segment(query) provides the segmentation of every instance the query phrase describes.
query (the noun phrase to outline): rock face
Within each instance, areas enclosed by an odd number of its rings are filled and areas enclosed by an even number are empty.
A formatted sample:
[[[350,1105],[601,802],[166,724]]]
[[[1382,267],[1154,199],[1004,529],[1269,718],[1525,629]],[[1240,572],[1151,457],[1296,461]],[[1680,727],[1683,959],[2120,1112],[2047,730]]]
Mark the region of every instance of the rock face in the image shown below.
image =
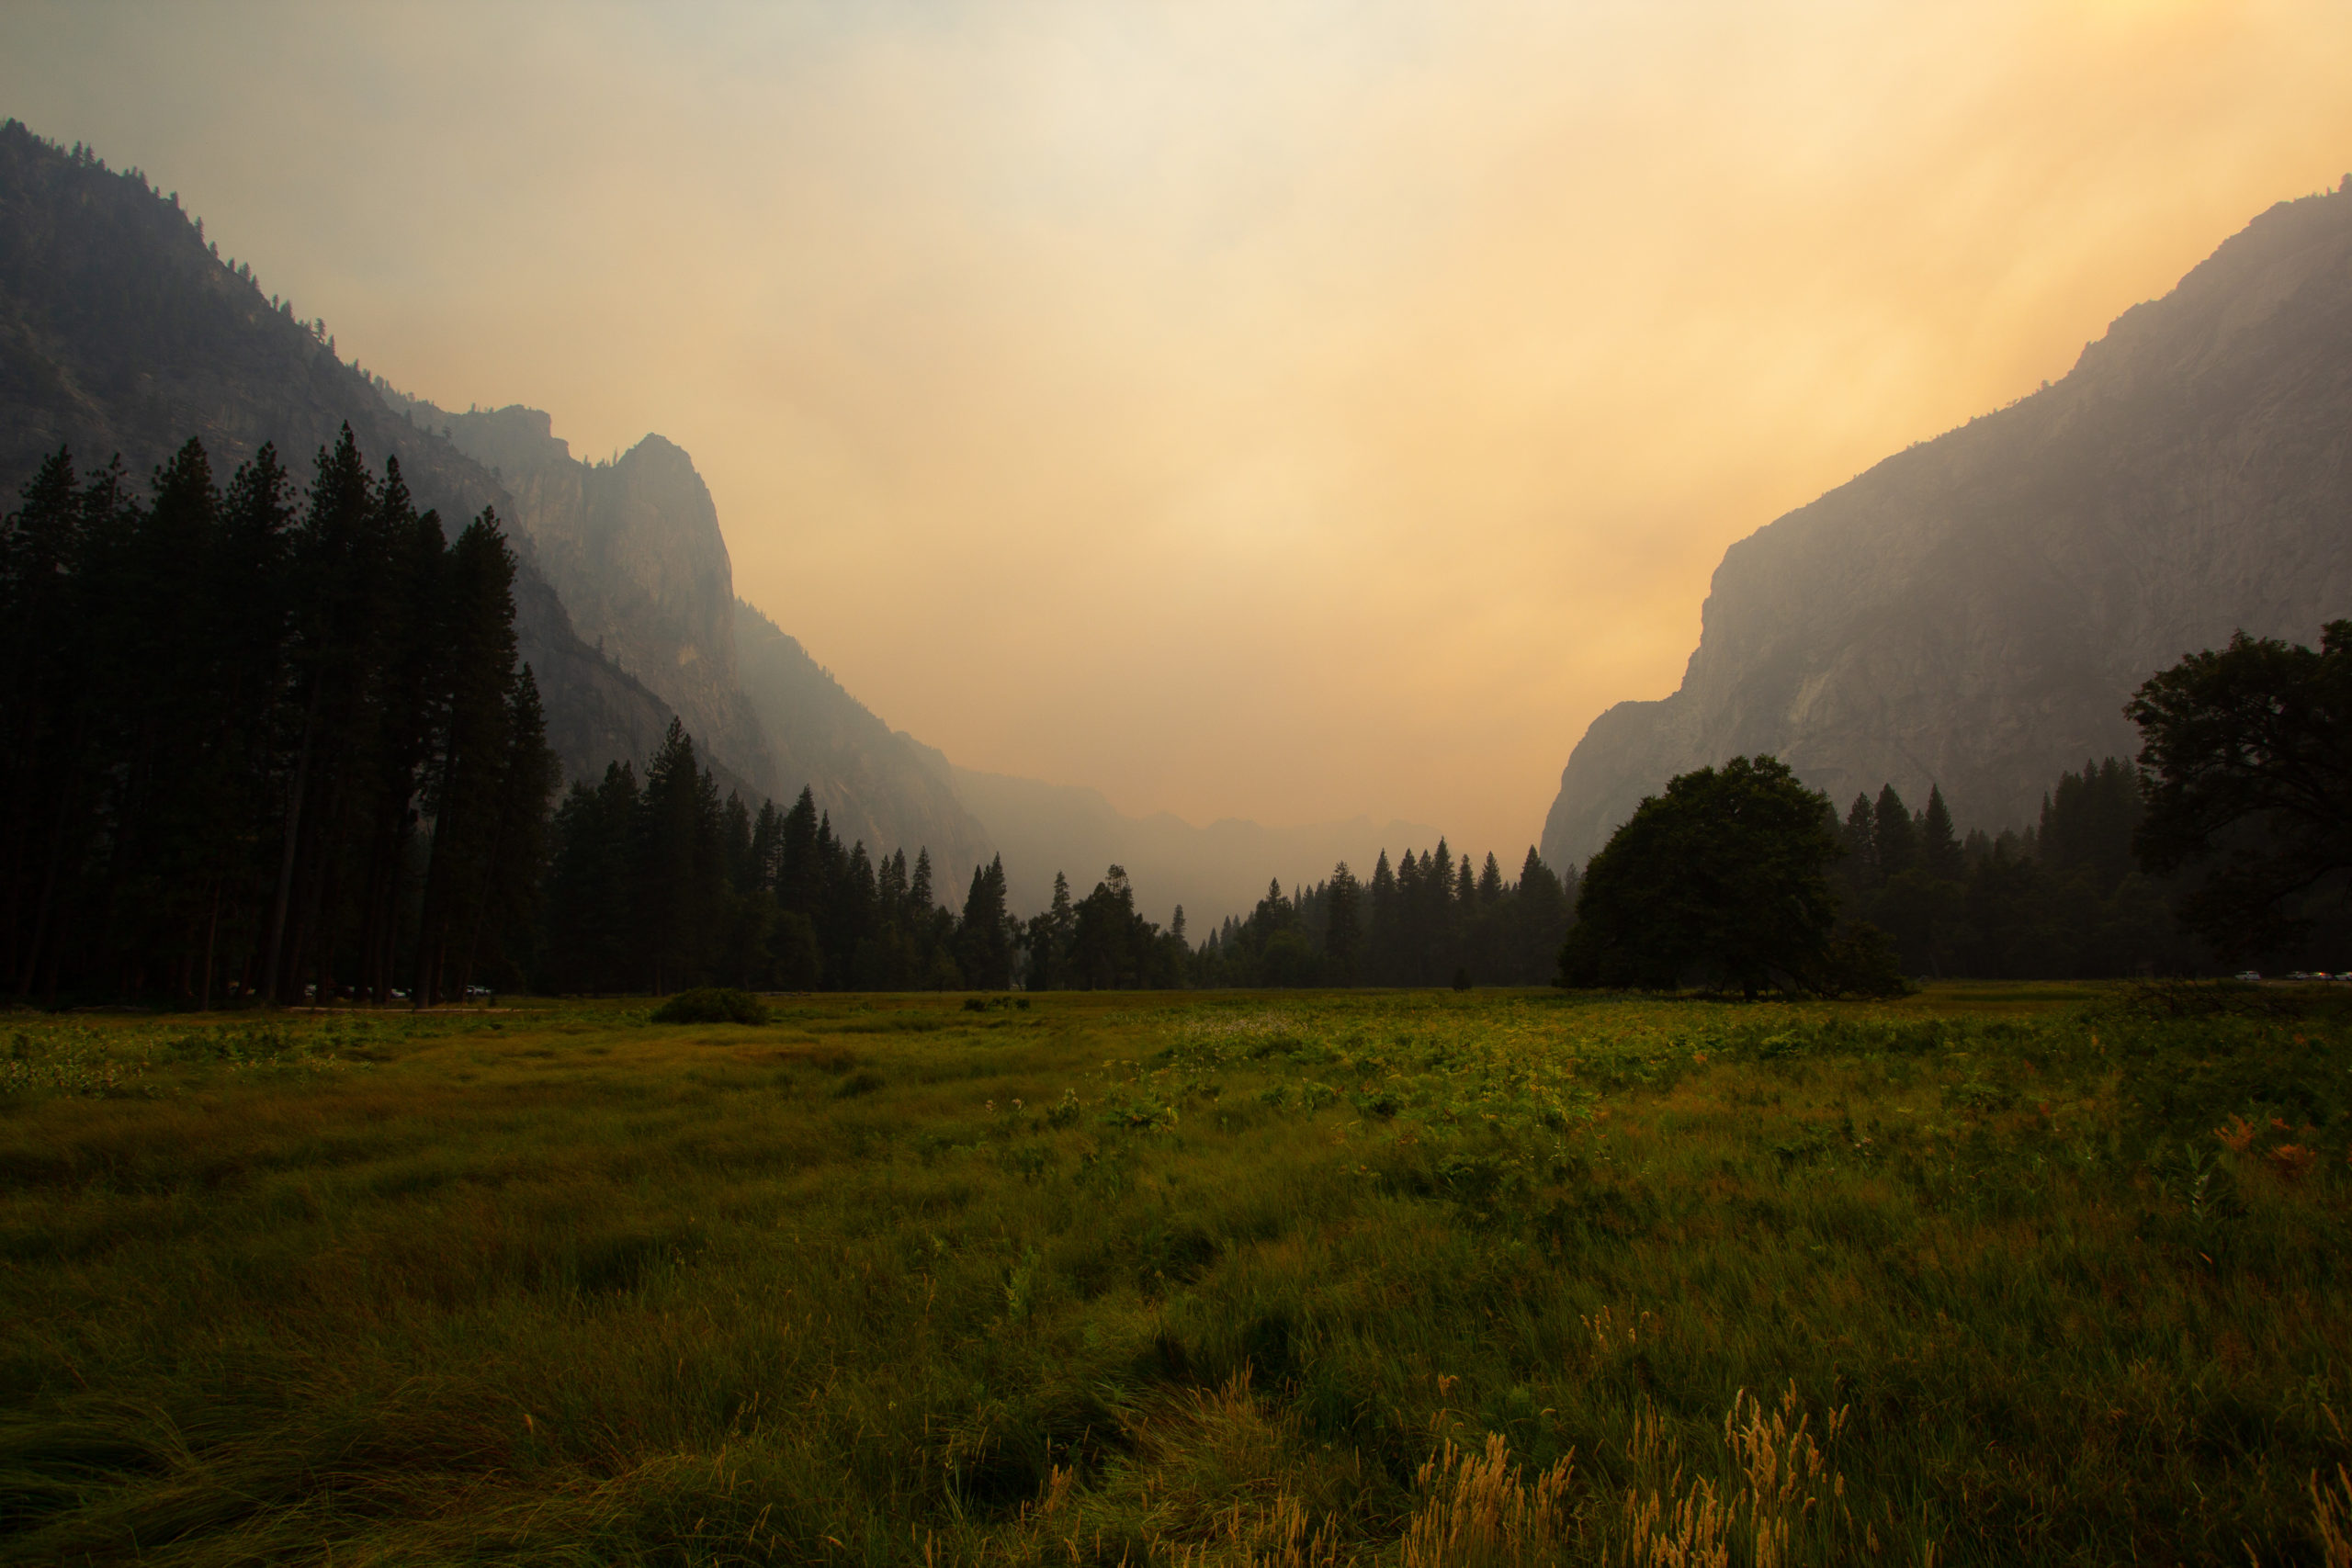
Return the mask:
[[[436,508],[452,532],[487,504],[512,519],[514,502],[490,473],[447,441],[391,410],[359,369],[339,361],[330,343],[268,300],[252,279],[221,261],[175,202],[92,160],[72,157],[13,122],[0,128],[0,507],[8,507],[43,457],[65,443],[84,470],[119,454],[132,476],[142,475],[192,435],[201,438],[220,480],[267,441],[300,482],[313,457],[347,422],[373,468],[396,456],[419,506]],[[669,705],[578,637],[526,533],[509,527],[521,563],[515,586],[518,641],[542,688],[550,740],[571,774],[599,772],[610,758],[648,756],[670,720]]]
[[[944,759],[902,732],[895,731],[854,698],[794,639],[751,604],[736,600],[732,638],[744,698],[775,745],[777,773],[787,782],[780,806],[806,784],[843,840],[863,841],[878,854],[903,848],[911,861],[920,849],[929,848],[938,897],[958,907],[972,871],[994,852],[989,835],[944,778]]]
[[[731,562],[710,494],[685,451],[652,434],[614,462],[591,464],[575,460],[545,412],[521,407],[454,413],[386,389],[387,400],[488,468],[512,497],[511,523],[528,537],[540,568],[566,606],[576,632],[674,709],[702,749],[763,796],[785,792],[770,743],[739,683]]]
[[[1775,753],[1840,804],[1890,781],[1915,803],[1939,784],[1961,825],[1994,828],[2029,820],[2061,770],[2138,748],[2121,705],[2141,681],[2189,651],[2222,644],[2235,629],[2311,642],[2324,621],[2352,614],[2352,188],[2273,207],[2188,276],[2168,297],[2128,310],[2057,385],[1894,457],[1730,547],[1713,578],[1700,643],[1679,691],[1662,701],[1619,704],[1596,718],[1568,761],[1541,844],[1552,865],[1586,860],[1637,805],[1676,774],[1738,754]]]

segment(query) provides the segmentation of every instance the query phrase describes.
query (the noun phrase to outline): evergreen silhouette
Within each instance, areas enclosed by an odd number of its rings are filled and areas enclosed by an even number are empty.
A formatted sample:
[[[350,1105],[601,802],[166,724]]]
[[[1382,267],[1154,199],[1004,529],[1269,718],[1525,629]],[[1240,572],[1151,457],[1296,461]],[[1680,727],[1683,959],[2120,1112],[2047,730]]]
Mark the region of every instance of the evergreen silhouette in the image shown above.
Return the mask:
[[[200,441],[186,442],[135,496],[117,462],[78,477],[67,450],[49,457],[0,530],[0,964],[18,998],[151,998],[206,1008],[226,999],[395,999],[467,988],[477,974],[511,985],[532,951],[543,819],[554,779],[536,685],[514,663],[513,556],[489,510],[448,540],[435,513],[416,511],[394,460],[372,474],[348,429],[318,457],[300,508],[273,447],[264,446],[220,489]]]

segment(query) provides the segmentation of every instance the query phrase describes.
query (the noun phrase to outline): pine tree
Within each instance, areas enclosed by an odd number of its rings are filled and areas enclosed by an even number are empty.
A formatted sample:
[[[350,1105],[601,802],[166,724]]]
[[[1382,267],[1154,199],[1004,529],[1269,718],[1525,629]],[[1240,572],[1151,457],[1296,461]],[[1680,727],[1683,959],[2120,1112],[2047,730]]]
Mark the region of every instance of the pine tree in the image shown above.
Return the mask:
[[[1328,886],[1323,948],[1330,982],[1344,986],[1356,984],[1363,954],[1363,889],[1344,860],[1337,863]]]
[[[546,739],[544,708],[532,669],[526,662],[517,669],[509,685],[503,757],[494,805],[495,817],[481,897],[458,978],[460,996],[472,986],[480,970],[491,966],[509,987],[520,980],[530,954],[529,933],[537,928],[539,894],[548,867],[548,808],[560,780],[560,764]]]
[[[1544,983],[1558,972],[1560,951],[1572,922],[1573,904],[1561,882],[1542,860],[1535,846],[1531,845],[1522,864],[1516,890],[1515,913],[1517,917],[1517,977],[1523,983]]]
[[[420,1005],[440,998],[445,987],[470,968],[491,891],[502,820],[501,802],[511,757],[515,643],[512,588],[516,564],[492,511],[485,509],[451,547],[446,572],[446,592],[431,637],[442,655],[434,694],[438,712],[424,802],[434,822],[420,932],[415,993]]]
[[[1957,881],[1963,873],[1963,856],[1950,811],[1938,786],[1933,785],[1922,818],[1919,847],[1922,868],[1931,876],[1941,881]]]
[[[705,856],[703,780],[693,742],[675,717],[649,767],[639,815],[636,912],[643,966],[651,987],[658,995],[696,983],[701,976],[706,951],[704,925],[709,915],[706,897],[713,881]]]
[[[977,868],[956,935],[956,952],[966,984],[976,990],[1000,990],[1009,988],[1012,982],[1012,943],[1005,907],[1005,878],[1000,855],[987,868]]]
[[[1892,879],[1911,869],[1917,863],[1917,833],[1911,816],[1891,783],[1884,785],[1874,806],[1872,819],[1872,842],[1876,871],[1881,880]]]
[[[763,799],[752,825],[751,851],[752,888],[771,901],[775,901],[781,866],[784,818],[772,800]]]
[[[1365,940],[1367,983],[1383,986],[1397,985],[1401,967],[1403,892],[1400,880],[1384,848],[1377,856],[1374,872],[1368,888],[1368,928]]]
[[[814,800],[812,788],[805,787],[784,818],[781,834],[776,894],[781,907],[812,919],[823,903],[824,873],[819,852],[820,813]]]
[[[1027,988],[1033,990],[1059,989],[1070,984],[1069,968],[1078,921],[1067,874],[1057,870],[1048,908],[1030,921],[1026,944],[1028,954]]]
[[[1858,793],[1845,819],[1840,837],[1845,855],[1839,868],[1840,879],[1851,889],[1865,889],[1874,886],[1881,879],[1874,845],[1874,812],[1867,794]]]

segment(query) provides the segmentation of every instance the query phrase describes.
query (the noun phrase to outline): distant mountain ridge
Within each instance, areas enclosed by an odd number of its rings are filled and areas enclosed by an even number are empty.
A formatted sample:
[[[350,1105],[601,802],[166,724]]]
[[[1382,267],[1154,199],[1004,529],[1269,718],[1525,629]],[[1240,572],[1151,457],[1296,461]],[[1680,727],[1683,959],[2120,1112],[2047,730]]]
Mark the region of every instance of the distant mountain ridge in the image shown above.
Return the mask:
[[[808,785],[831,815],[836,835],[883,848],[930,849],[940,896],[960,898],[973,869],[986,863],[996,850],[989,832],[930,761],[936,754],[874,715],[773,621],[740,599],[734,604],[734,639],[743,694],[775,741],[779,776]]]
[[[1896,456],[1731,547],[1714,575],[1698,646],[1679,691],[1660,701],[1622,703],[1595,718],[1570,758],[1545,824],[1541,852],[1555,866],[1587,859],[1639,803],[1676,774],[1738,754],[1775,753],[1840,803],[1890,781],[1915,801],[1938,784],[1962,826],[2027,822],[2061,770],[2138,746],[2120,707],[2140,681],[2188,651],[2222,644],[2235,629],[2310,641],[2325,620],[2352,613],[2352,180],[2343,189],[2272,207],[2158,300],[2133,307],[2054,386]]]

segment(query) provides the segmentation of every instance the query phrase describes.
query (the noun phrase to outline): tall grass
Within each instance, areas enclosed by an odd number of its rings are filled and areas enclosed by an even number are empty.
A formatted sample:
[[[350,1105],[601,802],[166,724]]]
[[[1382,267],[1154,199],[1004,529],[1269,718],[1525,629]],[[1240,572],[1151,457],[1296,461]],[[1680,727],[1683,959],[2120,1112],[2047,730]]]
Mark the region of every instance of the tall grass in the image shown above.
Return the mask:
[[[2206,994],[1971,988],[1867,1006],[1583,1000],[1532,995],[1049,996],[1019,1011],[926,998],[784,1002],[765,1026],[652,1024],[628,1008],[413,1019],[5,1021],[13,1069],[0,1108],[0,1555],[25,1561],[1261,1563],[2340,1562],[2352,1510],[2346,1382],[2352,1037],[2334,1008]]]

